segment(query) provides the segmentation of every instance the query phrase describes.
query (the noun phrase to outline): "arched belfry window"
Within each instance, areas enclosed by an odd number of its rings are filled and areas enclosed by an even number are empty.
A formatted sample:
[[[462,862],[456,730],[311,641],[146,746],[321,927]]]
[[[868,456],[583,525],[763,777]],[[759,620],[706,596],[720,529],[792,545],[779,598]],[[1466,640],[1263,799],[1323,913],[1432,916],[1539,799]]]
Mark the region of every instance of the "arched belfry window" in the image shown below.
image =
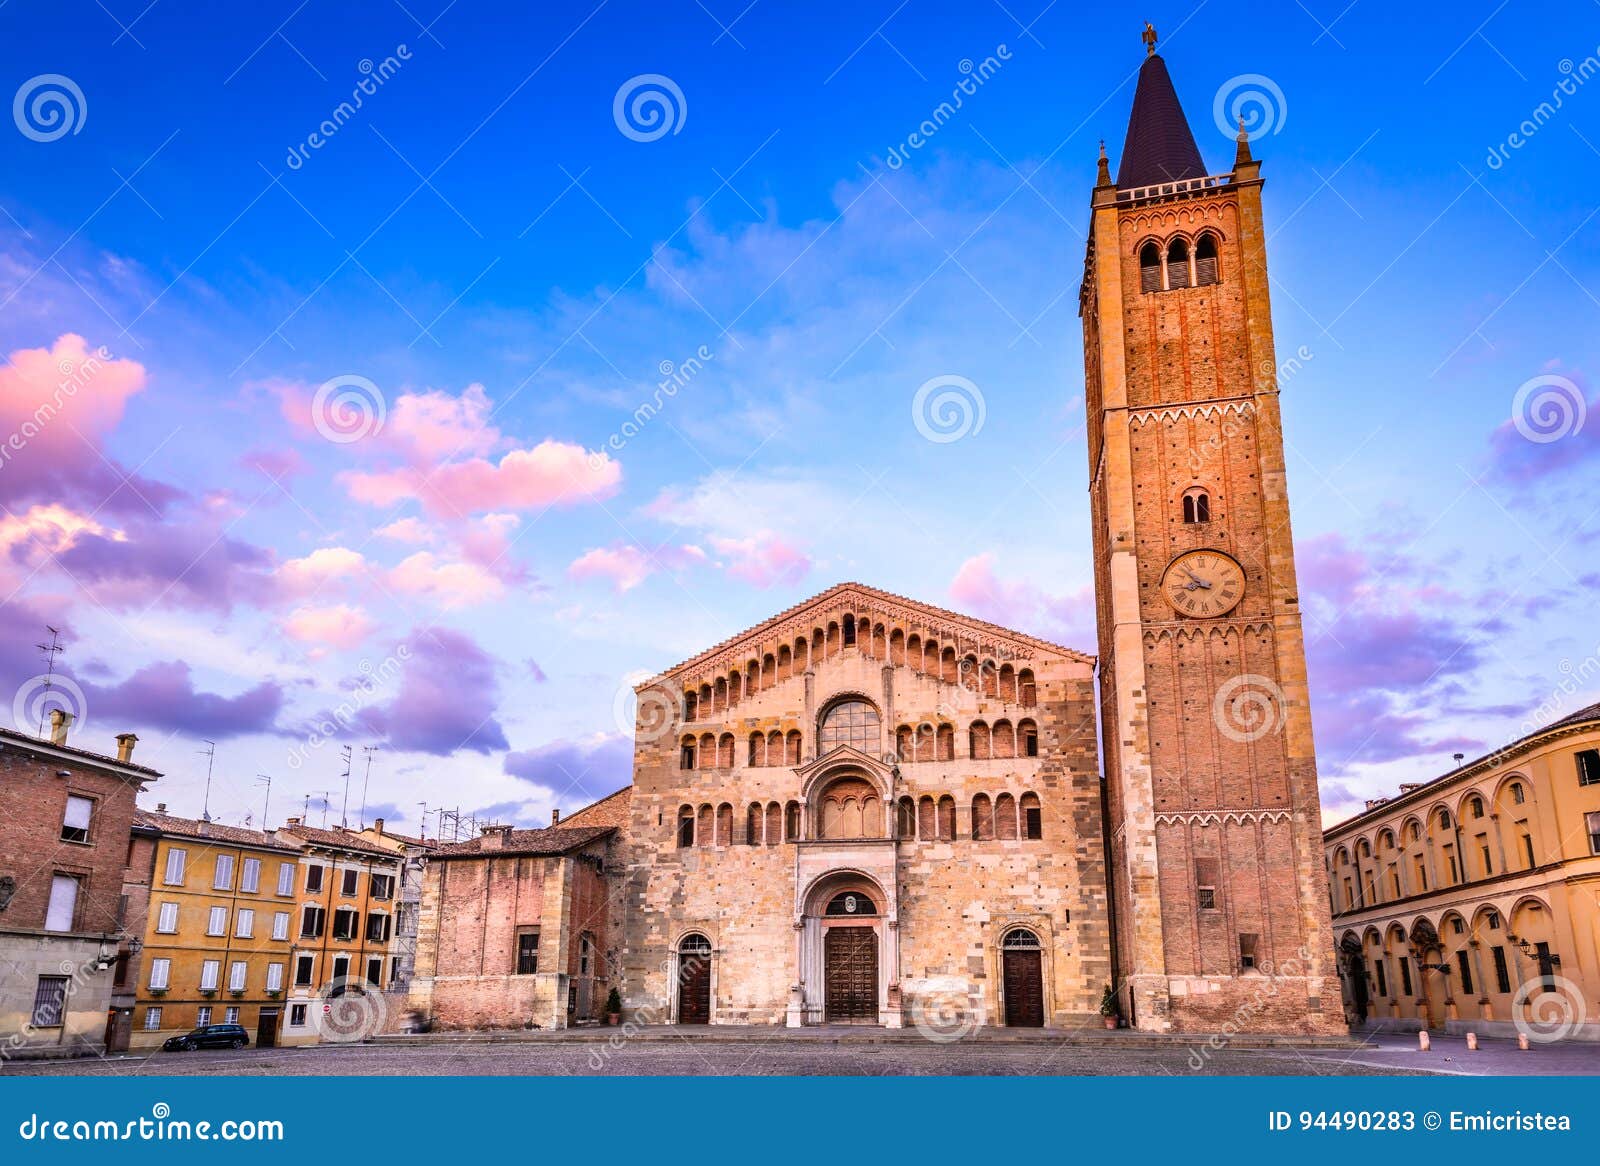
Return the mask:
[[[1145,244],[1139,252],[1141,292],[1154,292],[1163,290],[1161,265],[1161,252],[1159,246],[1153,241]]]
[[[828,903],[825,909],[825,915],[834,917],[865,916],[873,916],[877,914],[876,905],[865,894],[855,891],[846,891],[835,895]]]
[[[1204,523],[1211,521],[1211,511],[1209,493],[1202,487],[1192,487],[1185,492],[1182,499],[1183,522],[1187,524]]]
[[[1173,239],[1169,246],[1167,256],[1167,288],[1172,289],[1189,287],[1193,285],[1190,266],[1190,249],[1187,241],[1181,238]]]
[[[833,704],[823,714],[818,737],[818,755],[823,755],[839,745],[847,744],[873,755],[878,753],[880,745],[880,727],[879,714],[873,705],[862,699],[846,699]]]
[[[1220,283],[1217,237],[1208,231],[1198,239],[1195,251],[1195,286],[1205,286]]]

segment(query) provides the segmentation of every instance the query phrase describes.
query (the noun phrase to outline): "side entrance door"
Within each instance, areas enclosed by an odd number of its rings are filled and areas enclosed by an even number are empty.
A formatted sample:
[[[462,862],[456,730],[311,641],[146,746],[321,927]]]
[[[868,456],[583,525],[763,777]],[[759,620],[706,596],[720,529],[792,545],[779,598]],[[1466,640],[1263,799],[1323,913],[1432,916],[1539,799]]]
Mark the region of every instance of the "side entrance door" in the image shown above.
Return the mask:
[[[879,1020],[878,995],[877,935],[872,927],[830,927],[825,933],[824,944],[826,988],[825,993],[826,1021],[840,1023],[875,1023]]]

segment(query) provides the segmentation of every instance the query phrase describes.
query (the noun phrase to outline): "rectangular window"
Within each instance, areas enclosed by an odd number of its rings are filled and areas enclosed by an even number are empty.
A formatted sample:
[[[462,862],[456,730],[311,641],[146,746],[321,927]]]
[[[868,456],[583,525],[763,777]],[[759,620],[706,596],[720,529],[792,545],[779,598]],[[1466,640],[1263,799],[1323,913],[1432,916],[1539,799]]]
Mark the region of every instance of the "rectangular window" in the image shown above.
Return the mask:
[[[247,981],[248,967],[246,961],[235,961],[230,964],[229,979],[229,991],[241,992],[245,990]]]
[[[1409,996],[1413,994],[1413,986],[1409,958],[1405,956],[1399,956],[1398,963],[1401,975],[1402,989],[1404,995]]]
[[[232,888],[234,875],[234,855],[218,854],[215,859],[213,888],[225,890]]]
[[[1042,811],[1040,807],[1034,806],[1025,807],[1024,813],[1025,837],[1029,840],[1042,840]]]
[[[291,1005],[289,1017],[289,1025],[293,1027],[304,1027],[307,1021],[307,1006],[304,1004]]]
[[[369,913],[367,921],[366,937],[369,942],[378,943],[388,942],[390,933],[390,918],[387,914],[375,913]]]
[[[370,875],[370,893],[372,898],[386,900],[393,898],[394,880],[392,876],[376,874]]]
[[[186,850],[179,848],[170,848],[168,851],[163,883],[174,886],[183,886],[186,868]]]
[[[157,925],[156,929],[158,933],[167,934],[177,933],[179,920],[179,904],[175,902],[162,902],[159,907]]]
[[[147,1008],[144,1015],[144,1029],[149,1030],[157,1030],[161,1028],[162,1020],[162,1007],[156,1006]]]
[[[216,906],[209,909],[208,925],[206,935],[211,936],[225,936],[227,929],[227,907]]]
[[[1429,888],[1425,860],[1419,856],[1415,861],[1415,867],[1418,884],[1422,892],[1426,892]]]
[[[196,1019],[196,1027],[210,1025],[213,1014],[213,1007],[209,1005],[202,1005],[197,1008]]]
[[[1218,862],[1215,858],[1207,857],[1195,858],[1195,865],[1197,885],[1197,906],[1203,910],[1216,909],[1217,905]]]
[[[1525,857],[1529,868],[1532,869],[1538,865],[1535,857],[1533,843],[1530,834],[1525,833],[1521,837]]]
[[[1244,970],[1257,968],[1257,955],[1258,935],[1251,933],[1240,933],[1239,938],[1240,968]]]
[[[1536,943],[1536,959],[1543,989],[1547,992],[1556,992],[1555,971],[1556,961],[1550,950],[1549,943],[1540,941]]]
[[[1463,994],[1469,994],[1473,992],[1473,982],[1469,952],[1465,950],[1456,952],[1460,979],[1460,986]]]
[[[1451,883],[1454,884],[1461,882],[1458,861],[1452,849],[1447,847],[1446,850]]]
[[[89,842],[89,831],[94,803],[92,799],[76,795],[69,795],[67,799],[60,839],[67,842],[84,843]]]
[[[356,896],[358,892],[358,886],[359,872],[354,869],[345,869],[342,874],[341,894],[345,896]]]
[[[1478,835],[1478,839],[1480,847],[1480,851],[1485,878],[1493,875],[1493,869],[1490,849],[1486,841],[1486,835]]]
[[[1591,749],[1579,751],[1576,755],[1576,762],[1580,786],[1600,785],[1600,750]]]
[[[307,866],[306,873],[306,892],[311,893],[318,893],[322,890],[325,868],[319,865]]]
[[[1388,990],[1387,979],[1385,965],[1381,958],[1374,962],[1379,997],[1388,997]]]
[[[1496,946],[1491,949],[1495,971],[1498,991],[1502,993],[1508,993],[1512,990],[1505,951],[1503,947]]]
[[[1586,827],[1592,854],[1600,854],[1600,812],[1590,812],[1586,814]]]
[[[206,960],[202,962],[199,986],[202,991],[215,991],[219,985],[221,960]]]
[[[518,940],[517,963],[517,974],[521,975],[534,974],[538,972],[538,954],[539,932],[532,932],[519,935]]]
[[[381,988],[382,982],[382,969],[383,961],[381,957],[372,957],[368,959],[366,980],[375,988]]]
[[[314,957],[310,955],[302,955],[297,957],[295,964],[295,985],[300,987],[313,985]]]
[[[68,980],[66,976],[39,976],[32,1014],[32,1024],[36,1027],[55,1027],[63,1024]]]
[[[335,940],[350,940],[355,938],[358,933],[360,913],[350,908],[338,908],[334,913],[332,933]]]
[[[260,860],[253,858],[245,858],[242,864],[240,890],[246,893],[254,893],[258,891],[261,865]]]
[[[323,934],[325,914],[324,908],[314,906],[308,906],[303,909],[301,934],[301,938],[319,938]]]
[[[237,1024],[240,1016],[240,1010],[238,1006],[229,1006],[225,1008],[224,1019],[224,1023],[233,1024]]]
[[[275,912],[273,918],[272,939],[279,941],[288,939],[290,916],[288,912]]]
[[[293,894],[294,868],[293,863],[281,863],[278,870],[277,894],[285,896]]]
[[[170,967],[171,961],[167,958],[153,958],[150,963],[150,973],[148,987],[152,990],[166,990],[169,986]]]
[[[254,909],[240,908],[237,912],[235,932],[235,938],[253,939]]]
[[[267,964],[265,988],[270,992],[281,991],[283,986],[284,964],[280,963]]]
[[[80,884],[78,877],[64,874],[55,874],[52,879],[44,930],[54,932],[68,932],[73,930]]]

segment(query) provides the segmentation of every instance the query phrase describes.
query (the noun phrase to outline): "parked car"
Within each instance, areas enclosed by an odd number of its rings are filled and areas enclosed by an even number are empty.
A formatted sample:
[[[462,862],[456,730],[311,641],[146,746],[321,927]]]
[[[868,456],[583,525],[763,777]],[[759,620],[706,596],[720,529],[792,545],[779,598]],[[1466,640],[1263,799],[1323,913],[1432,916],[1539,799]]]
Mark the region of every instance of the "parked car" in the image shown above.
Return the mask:
[[[238,1024],[213,1024],[198,1027],[189,1033],[169,1038],[163,1044],[164,1051],[192,1051],[202,1048],[242,1048],[249,1044],[249,1037],[243,1026]]]

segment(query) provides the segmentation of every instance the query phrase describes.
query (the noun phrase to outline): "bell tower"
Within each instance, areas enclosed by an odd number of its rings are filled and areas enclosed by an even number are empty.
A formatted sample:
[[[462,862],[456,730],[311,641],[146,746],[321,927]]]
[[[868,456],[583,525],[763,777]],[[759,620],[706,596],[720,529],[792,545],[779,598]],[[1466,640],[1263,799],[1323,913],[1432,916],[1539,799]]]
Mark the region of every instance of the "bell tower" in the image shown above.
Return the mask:
[[[1148,24],[1146,48],[1116,179],[1102,145],[1081,294],[1109,847],[1120,1007],[1134,1026],[1154,1031],[1345,1032],[1322,854],[1320,810],[1286,481],[1262,213],[1260,166],[1241,127],[1230,172],[1208,171]]]

